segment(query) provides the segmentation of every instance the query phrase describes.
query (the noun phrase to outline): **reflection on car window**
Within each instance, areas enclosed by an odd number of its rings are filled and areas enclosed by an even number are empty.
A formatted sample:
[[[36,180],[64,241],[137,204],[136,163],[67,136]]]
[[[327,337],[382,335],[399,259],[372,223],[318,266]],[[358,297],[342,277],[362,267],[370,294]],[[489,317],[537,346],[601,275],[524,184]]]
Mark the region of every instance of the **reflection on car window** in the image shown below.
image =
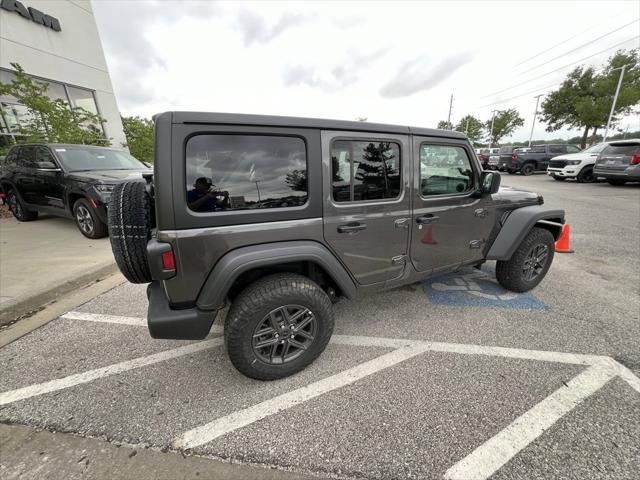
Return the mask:
[[[301,138],[278,136],[208,134],[194,136],[188,140],[186,148],[186,186],[187,204],[191,210],[199,212],[252,209],[296,207],[306,203],[308,191],[307,184],[307,164],[305,143]]]
[[[401,170],[400,148],[397,143],[382,141],[368,141],[340,140],[332,143],[331,148],[333,199],[337,202],[362,201],[386,199],[391,199],[399,197],[401,192]]]
[[[449,194],[457,194],[470,191],[473,187],[473,172],[469,158],[463,147],[422,144],[420,148],[420,181],[422,196]]]

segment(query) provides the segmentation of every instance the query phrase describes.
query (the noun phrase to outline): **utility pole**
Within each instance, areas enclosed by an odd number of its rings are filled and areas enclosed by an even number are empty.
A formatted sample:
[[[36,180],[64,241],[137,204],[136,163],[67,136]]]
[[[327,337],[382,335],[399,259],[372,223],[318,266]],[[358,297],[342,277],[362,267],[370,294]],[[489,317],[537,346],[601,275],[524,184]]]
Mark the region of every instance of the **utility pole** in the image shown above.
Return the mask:
[[[260,192],[259,188],[258,183],[262,181],[263,180],[255,180],[252,182],[256,184],[256,185],[258,197],[258,203],[261,203],[261,199]]]
[[[492,115],[491,126],[490,131],[489,144],[488,148],[492,148],[492,139],[495,116],[495,113],[499,111],[500,110],[492,110]]]
[[[536,106],[534,112],[533,120],[531,129],[530,134],[528,145],[529,149],[531,147],[532,137],[534,130],[536,118],[537,116],[540,97],[544,94],[540,94],[533,98],[536,98]]]
[[[623,66],[613,70],[621,69],[621,73],[619,79],[615,93],[612,105],[605,132],[602,142],[606,142],[611,121],[614,112],[622,82],[624,76],[625,70],[628,65],[623,65]]]
[[[469,118],[469,117],[468,115],[467,117],[465,129],[465,135],[468,135]]]
[[[451,94],[450,100],[450,104],[448,116],[447,122],[450,126],[451,124],[450,122],[452,109],[453,99],[453,94]],[[453,128],[450,129],[453,130]]]

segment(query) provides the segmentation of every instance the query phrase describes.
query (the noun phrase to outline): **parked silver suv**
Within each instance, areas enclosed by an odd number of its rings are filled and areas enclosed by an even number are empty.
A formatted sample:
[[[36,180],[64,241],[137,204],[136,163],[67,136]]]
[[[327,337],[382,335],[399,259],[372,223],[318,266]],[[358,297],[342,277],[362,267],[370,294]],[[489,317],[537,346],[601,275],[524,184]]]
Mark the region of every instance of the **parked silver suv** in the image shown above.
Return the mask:
[[[223,335],[232,364],[248,377],[264,380],[280,378],[300,371],[320,355],[330,339],[334,324],[332,302],[402,285],[490,260],[497,260],[496,275],[501,285],[518,293],[532,289],[545,277],[554,256],[554,245],[564,222],[564,210],[544,208],[541,195],[511,188],[499,188],[500,174],[483,170],[467,138],[459,132],[378,124],[283,117],[206,113],[170,112],[156,116],[156,154],[154,172],[145,183],[133,182],[116,185],[108,211],[111,242],[119,268],[131,282],[149,283],[148,327],[153,338],[204,339],[218,313],[229,304]]]
[[[640,139],[631,139],[611,142],[601,153],[598,157],[594,167],[594,176],[605,178],[607,182],[613,185],[622,185],[627,182],[636,182],[640,181]]]

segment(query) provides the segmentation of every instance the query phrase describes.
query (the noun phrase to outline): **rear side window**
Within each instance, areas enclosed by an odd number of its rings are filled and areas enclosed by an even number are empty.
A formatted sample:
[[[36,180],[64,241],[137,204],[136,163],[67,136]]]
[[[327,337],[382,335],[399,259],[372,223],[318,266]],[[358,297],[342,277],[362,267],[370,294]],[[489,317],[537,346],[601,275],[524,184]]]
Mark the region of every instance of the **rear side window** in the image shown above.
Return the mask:
[[[566,147],[562,145],[552,145],[550,146],[549,147],[549,153],[565,153],[566,151]]]
[[[23,146],[20,150],[18,160],[19,165],[26,168],[37,168],[36,159],[36,148],[31,146]]]
[[[305,142],[301,138],[278,136],[217,134],[205,134],[192,137],[186,143],[186,194],[188,207],[193,211],[204,212],[273,208],[295,207],[306,203],[308,194],[307,181],[307,158]]]
[[[370,200],[393,199],[399,197],[401,193],[401,168],[400,147],[397,143],[385,141],[336,140],[331,145],[332,179],[333,200],[337,202],[364,201]]]
[[[13,166],[17,165],[18,149],[14,148],[9,151],[3,162],[5,166]]]
[[[449,146],[422,144],[420,148],[420,188],[423,196],[450,194],[458,194],[469,192],[473,187],[473,171],[470,160],[465,149],[457,146]]]
[[[533,146],[530,151],[530,153],[545,153],[545,147],[544,145],[540,145],[538,146]]]
[[[632,155],[635,153],[640,153],[640,144],[623,144],[621,145],[610,145],[605,148],[602,153],[604,155]]]

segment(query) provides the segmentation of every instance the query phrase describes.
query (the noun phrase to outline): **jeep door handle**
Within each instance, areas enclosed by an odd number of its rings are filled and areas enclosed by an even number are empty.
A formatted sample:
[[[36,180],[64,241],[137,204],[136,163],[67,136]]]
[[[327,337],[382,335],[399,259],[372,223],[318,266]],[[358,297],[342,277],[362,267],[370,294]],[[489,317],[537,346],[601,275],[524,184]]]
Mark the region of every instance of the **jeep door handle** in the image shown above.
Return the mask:
[[[420,225],[422,225],[436,223],[439,221],[439,217],[431,214],[426,214],[428,215],[421,216],[416,218],[416,223]]]
[[[337,229],[338,233],[355,233],[366,229],[368,225],[356,222],[352,222],[347,224],[338,226]]]

